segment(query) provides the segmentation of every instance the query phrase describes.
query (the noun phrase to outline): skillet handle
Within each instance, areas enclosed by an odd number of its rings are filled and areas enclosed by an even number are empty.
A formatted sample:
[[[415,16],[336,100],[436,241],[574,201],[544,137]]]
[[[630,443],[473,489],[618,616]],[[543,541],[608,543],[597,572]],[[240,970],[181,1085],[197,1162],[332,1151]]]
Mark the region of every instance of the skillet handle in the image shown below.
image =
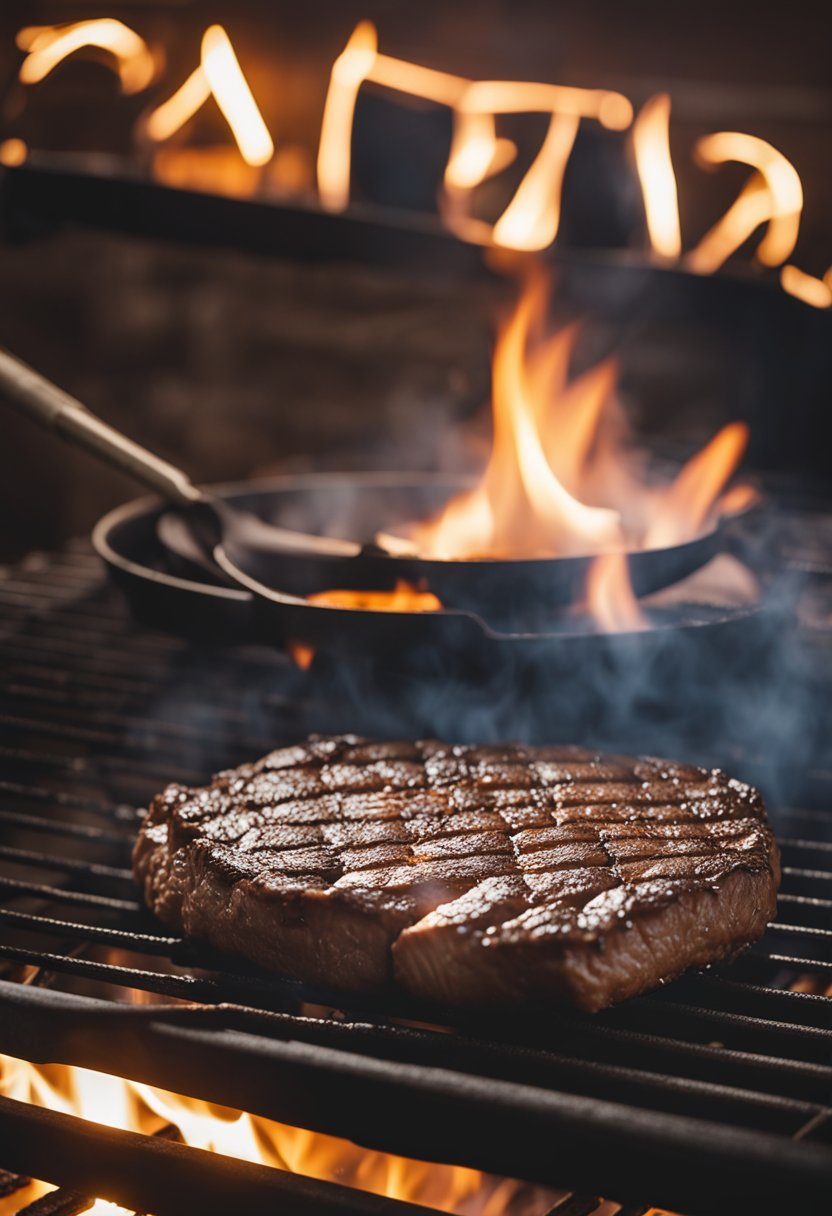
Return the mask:
[[[128,474],[172,502],[185,505],[200,501],[204,498],[183,472],[145,449],[96,417],[81,403],[12,355],[0,347],[0,393],[15,409],[57,432],[62,438],[86,449],[110,465]]]

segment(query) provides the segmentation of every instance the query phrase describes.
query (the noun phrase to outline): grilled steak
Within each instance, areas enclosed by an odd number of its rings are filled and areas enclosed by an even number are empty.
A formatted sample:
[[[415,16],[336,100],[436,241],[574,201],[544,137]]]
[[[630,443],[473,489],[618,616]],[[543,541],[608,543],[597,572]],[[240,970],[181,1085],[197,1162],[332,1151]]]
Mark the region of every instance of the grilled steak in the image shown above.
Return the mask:
[[[722,773],[657,759],[599,756],[578,747],[470,747],[431,742],[378,743],[350,737],[315,738],[217,776],[201,790],[172,785],[154,799],[136,845],[133,866],[148,903],[165,924],[298,979],[354,989],[383,986],[392,980],[421,997],[449,1004],[511,1004],[549,999],[594,1011],[676,976],[687,968],[728,958],[761,935],[774,912],[779,874],[778,851],[758,792]]]

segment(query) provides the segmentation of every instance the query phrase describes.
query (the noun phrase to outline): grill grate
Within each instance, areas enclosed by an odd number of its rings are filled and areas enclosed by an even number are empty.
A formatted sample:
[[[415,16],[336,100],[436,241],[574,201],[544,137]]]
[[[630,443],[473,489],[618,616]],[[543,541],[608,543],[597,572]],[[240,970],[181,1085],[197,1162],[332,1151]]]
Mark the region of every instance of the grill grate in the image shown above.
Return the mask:
[[[689,1212],[732,1213],[741,1192],[758,1213],[781,1211],[797,1196],[804,1212],[820,1211],[832,1178],[832,999],[832,835],[832,757],[814,757],[797,804],[775,818],[785,866],[778,924],[730,968],[682,980],[592,1019],[562,1013],[523,1021],[494,1017],[485,1023],[392,1000],[318,990],[248,968],[162,931],[138,902],[128,863],[137,810],[170,779],[193,783],[311,730],[350,729],[355,723],[335,722],[325,691],[272,651],[206,653],[134,627],[112,603],[90,549],[80,542],[53,558],[30,561],[0,577],[0,772],[0,1050],[26,1058],[68,1062],[118,1073],[394,1152],[633,1199],[649,1190],[665,1203]],[[818,656],[832,656],[824,617],[807,638]],[[168,1003],[125,1005],[123,989],[154,994]],[[575,1211],[594,1211],[598,1200],[574,1196]],[[5,1101],[0,1124],[16,1127]],[[747,756],[747,777],[764,762]],[[0,1164],[30,1171],[29,1159]],[[405,1022],[443,1023],[443,1032]]]

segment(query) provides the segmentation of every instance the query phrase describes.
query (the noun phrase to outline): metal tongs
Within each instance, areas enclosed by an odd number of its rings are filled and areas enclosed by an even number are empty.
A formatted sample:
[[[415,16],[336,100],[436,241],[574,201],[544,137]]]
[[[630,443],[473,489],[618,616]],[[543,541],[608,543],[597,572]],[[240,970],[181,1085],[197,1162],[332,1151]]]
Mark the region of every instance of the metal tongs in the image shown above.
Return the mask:
[[[0,394],[16,409],[55,431],[64,439],[88,450],[111,466],[119,469],[159,494],[174,506],[188,509],[184,518],[190,536],[206,558],[212,558],[217,544],[231,542],[238,551],[243,548],[259,554],[290,554],[346,558],[360,556],[363,547],[356,542],[295,531],[274,525],[195,486],[185,472],[146,449],[94,415],[87,407],[7,351],[0,349]]]

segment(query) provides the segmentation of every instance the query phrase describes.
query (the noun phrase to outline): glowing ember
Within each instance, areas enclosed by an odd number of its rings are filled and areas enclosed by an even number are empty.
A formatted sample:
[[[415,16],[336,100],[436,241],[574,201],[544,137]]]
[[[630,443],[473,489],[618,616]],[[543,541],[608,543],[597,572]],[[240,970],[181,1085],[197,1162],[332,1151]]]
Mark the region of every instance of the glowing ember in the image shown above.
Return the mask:
[[[744,243],[760,225],[767,224],[767,230],[756,251],[756,258],[765,265],[777,266],[791,255],[797,240],[803,203],[802,185],[796,170],[780,152],[765,141],[754,136],[733,132],[722,132],[698,140],[696,154],[705,166],[714,166],[731,160],[750,165],[756,170],[732,206],[685,260],[690,268],[701,273],[712,273],[721,267],[732,253]]]
[[[114,18],[99,18],[65,25],[25,27],[18,32],[16,39],[18,47],[27,52],[19,73],[19,78],[23,84],[34,84],[42,80],[70,55],[87,48],[106,51],[113,57],[123,93],[129,94],[139,92],[148,87],[154,78],[156,70],[154,58],[147,44],[135,31]]]
[[[671,259],[678,258],[682,249],[676,180],[671,157],[669,143],[670,97],[666,94],[660,94],[647,101],[634,121],[632,137],[637,170],[643,192],[648,233],[652,248],[660,256]]]
[[[11,138],[0,142],[0,164],[8,166],[16,166],[24,163],[28,154],[28,148],[26,144],[23,140],[16,138]]]
[[[146,135],[155,142],[162,142],[168,139],[190,120],[212,94],[228,124],[243,158],[248,165],[257,167],[266,164],[274,155],[274,144],[249,87],[229,38],[222,26],[214,25],[206,30],[202,38],[201,63],[172,96],[149,115],[145,124]]]
[[[511,1212],[513,1198],[524,1190],[519,1183],[487,1177],[473,1169],[415,1161],[364,1149],[348,1141],[288,1126],[197,1099],[188,1098],[149,1086],[85,1069],[61,1065],[37,1066],[0,1054],[0,1095],[114,1127],[150,1135],[169,1123],[177,1127],[185,1143],[209,1151],[358,1188],[373,1193],[452,1213],[473,1196],[482,1198],[475,1211]],[[36,1182],[30,1189],[16,1193],[14,1210],[53,1188]],[[90,1211],[97,1216],[121,1213],[124,1209],[100,1199]],[[551,1206],[552,1196],[542,1193],[541,1212]],[[489,1207],[489,1199],[501,1198],[500,1206]]]
[[[399,578],[393,591],[335,589],[327,590],[307,596],[307,602],[313,605],[337,609],[349,609],[374,612],[419,613],[442,611],[443,603],[422,584],[417,586]],[[303,670],[308,670],[314,659],[316,651],[314,647],[303,642],[289,642],[289,652],[295,663]]]
[[[440,600],[423,586],[415,586],[405,580],[399,579],[393,591],[334,589],[316,593],[306,597],[310,604],[334,608],[384,612],[432,612],[442,610],[443,605]]]

